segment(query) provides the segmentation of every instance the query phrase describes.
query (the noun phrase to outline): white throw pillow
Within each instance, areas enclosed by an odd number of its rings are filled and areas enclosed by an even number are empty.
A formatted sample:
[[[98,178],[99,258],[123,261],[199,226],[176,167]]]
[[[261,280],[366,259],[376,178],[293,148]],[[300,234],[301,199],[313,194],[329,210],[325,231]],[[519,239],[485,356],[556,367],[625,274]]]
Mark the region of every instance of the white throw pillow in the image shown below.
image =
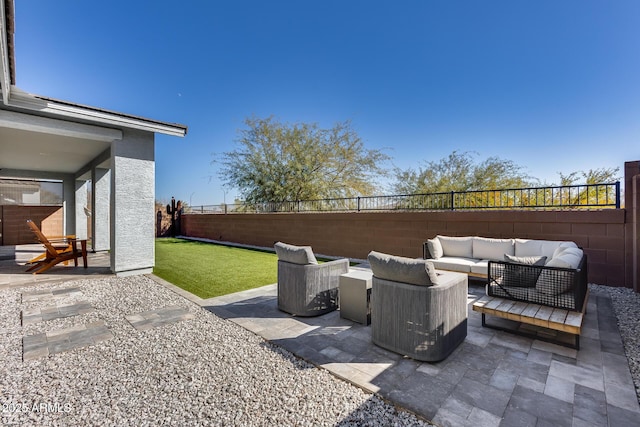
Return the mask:
[[[537,240],[519,239],[515,239],[515,256],[521,257],[524,256],[546,256],[548,260],[552,259],[556,250],[561,247],[578,247],[574,242],[562,241]]]
[[[437,236],[433,239],[428,239],[427,242],[427,246],[432,258],[435,259],[441,258],[443,255],[443,249]]]
[[[580,264],[582,257],[582,252],[583,251],[579,250],[579,254],[573,251],[565,251],[560,254],[549,261],[545,266],[551,267],[568,268],[573,269],[577,269]]]
[[[573,253],[581,257],[582,257],[583,253],[583,251],[577,247],[569,246],[560,246],[555,250],[553,254],[553,258],[557,257],[564,253]]]

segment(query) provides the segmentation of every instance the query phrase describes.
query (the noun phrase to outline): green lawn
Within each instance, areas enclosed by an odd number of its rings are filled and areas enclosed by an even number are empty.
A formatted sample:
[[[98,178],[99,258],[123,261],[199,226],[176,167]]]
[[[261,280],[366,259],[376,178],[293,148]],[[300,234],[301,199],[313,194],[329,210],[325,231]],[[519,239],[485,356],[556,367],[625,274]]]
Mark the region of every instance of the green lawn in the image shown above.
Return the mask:
[[[271,253],[200,242],[169,238],[162,238],[155,241],[156,255],[154,274],[201,298],[209,298],[254,288],[277,282],[277,257],[275,253]]]

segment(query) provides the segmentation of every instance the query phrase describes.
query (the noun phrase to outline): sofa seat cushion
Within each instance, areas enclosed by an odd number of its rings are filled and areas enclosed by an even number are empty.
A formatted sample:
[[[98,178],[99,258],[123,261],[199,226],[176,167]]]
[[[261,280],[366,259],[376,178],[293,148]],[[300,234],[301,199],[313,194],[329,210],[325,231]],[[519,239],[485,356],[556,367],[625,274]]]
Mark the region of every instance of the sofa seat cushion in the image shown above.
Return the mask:
[[[472,242],[473,258],[483,260],[502,261],[505,254],[514,255],[515,253],[515,243],[513,239],[499,239],[480,237],[474,237]]]
[[[475,274],[488,275],[488,266],[489,260],[483,259],[485,260],[476,260],[476,262],[471,266],[471,270],[470,272]]]
[[[386,280],[417,285],[429,286],[438,283],[438,278],[435,269],[434,264],[430,261],[422,259],[414,259],[403,257],[390,255],[372,251],[368,254],[368,259],[372,271],[375,277]]]
[[[432,262],[436,269],[440,269],[460,272],[467,273],[471,273],[471,266],[477,263],[479,261],[473,258],[453,257],[445,256],[438,259],[429,260]]]
[[[473,237],[456,237],[442,236],[438,235],[437,237],[443,250],[443,257],[454,257],[473,258]]]
[[[280,242],[277,242],[274,247],[279,260],[295,264],[305,265],[314,264],[318,264],[314,254],[310,246],[296,246]]]

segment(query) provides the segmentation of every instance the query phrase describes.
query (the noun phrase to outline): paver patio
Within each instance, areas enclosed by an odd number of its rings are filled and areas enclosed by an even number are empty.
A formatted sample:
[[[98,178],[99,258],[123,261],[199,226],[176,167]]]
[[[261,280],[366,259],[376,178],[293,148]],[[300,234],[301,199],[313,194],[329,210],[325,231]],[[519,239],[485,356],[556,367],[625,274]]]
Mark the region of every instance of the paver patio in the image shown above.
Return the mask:
[[[606,425],[613,426],[640,426],[640,409],[609,296],[603,292],[593,291],[590,298],[579,351],[562,346],[481,327],[481,315],[471,310],[471,303],[484,294],[484,286],[470,284],[468,298],[469,308],[468,335],[464,343],[446,360],[438,363],[421,363],[377,347],[371,343],[371,328],[340,318],[339,311],[313,318],[295,317],[277,310],[277,288],[273,285],[199,302],[215,314],[241,325],[268,340],[356,385],[375,393],[440,425],[463,426],[578,426]]]

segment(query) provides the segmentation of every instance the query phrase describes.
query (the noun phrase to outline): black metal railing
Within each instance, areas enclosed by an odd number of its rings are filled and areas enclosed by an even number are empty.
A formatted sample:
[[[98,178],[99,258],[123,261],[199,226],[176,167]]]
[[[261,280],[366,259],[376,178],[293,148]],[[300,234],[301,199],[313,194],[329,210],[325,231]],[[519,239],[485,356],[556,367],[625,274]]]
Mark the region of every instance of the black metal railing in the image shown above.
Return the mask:
[[[417,194],[354,197],[276,202],[210,205],[188,207],[185,213],[263,213],[286,212],[318,212],[416,210],[463,210],[522,209],[526,210],[537,209],[593,209],[620,208],[621,193],[620,182],[613,183],[521,188],[517,189],[482,190]]]

